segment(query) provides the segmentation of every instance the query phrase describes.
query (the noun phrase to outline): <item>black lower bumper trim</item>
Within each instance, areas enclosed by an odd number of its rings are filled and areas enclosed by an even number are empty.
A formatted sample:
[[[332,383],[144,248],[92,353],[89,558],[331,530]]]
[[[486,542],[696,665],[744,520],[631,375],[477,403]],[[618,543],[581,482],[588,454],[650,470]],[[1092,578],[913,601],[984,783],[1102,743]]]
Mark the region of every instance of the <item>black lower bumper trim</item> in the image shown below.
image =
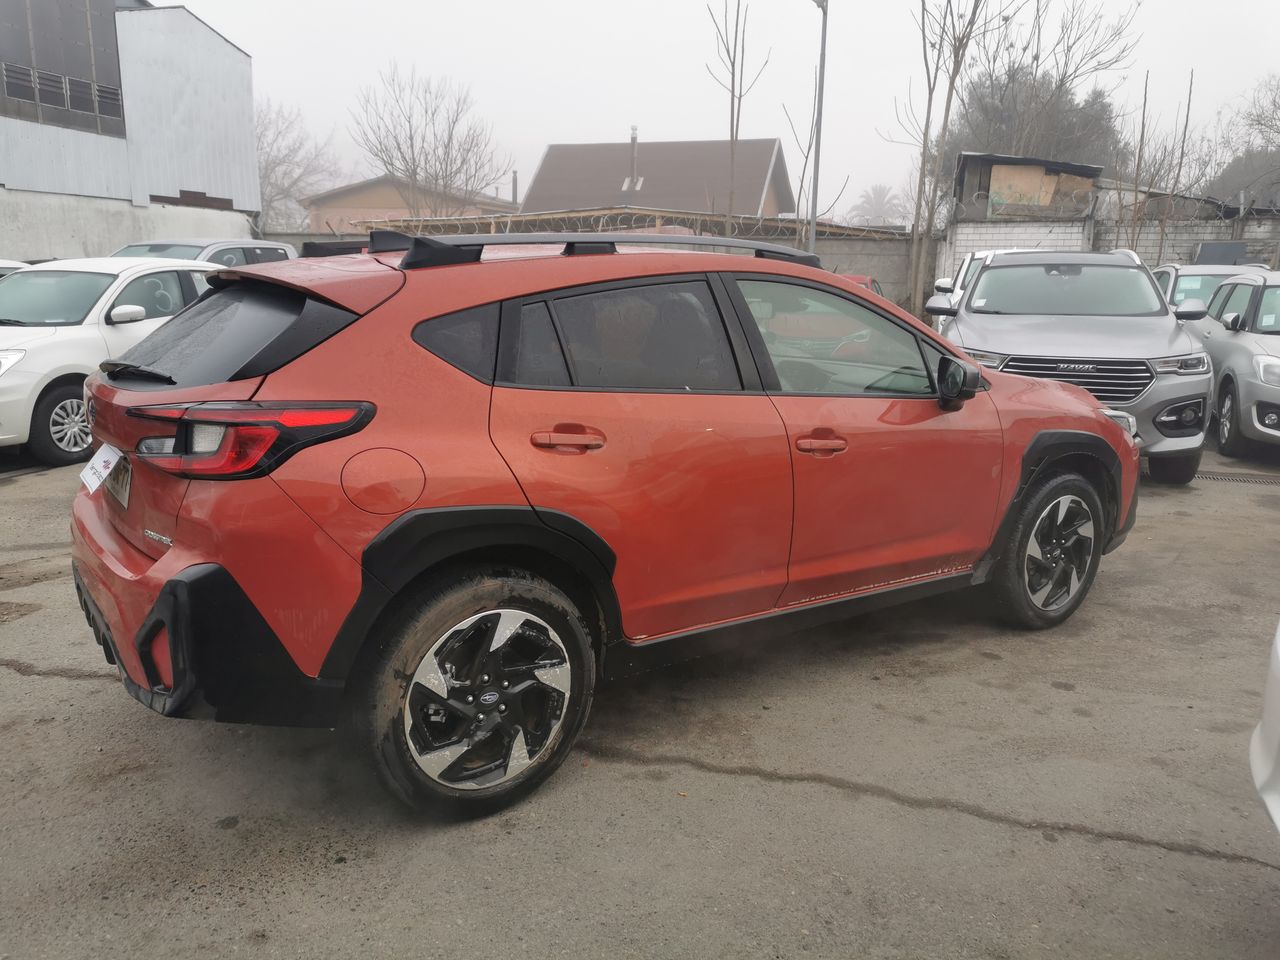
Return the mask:
[[[1135,524],[1136,520],[1140,485],[1135,483],[1129,509],[1124,521],[1104,547],[1103,553],[1108,554],[1122,545]]]
[[[338,718],[344,686],[341,682],[309,677],[302,673],[247,596],[227,571],[217,564],[202,564],[185,569],[165,584],[133,642],[151,686],[140,685],[122,669],[122,681],[131,696],[165,716],[210,717],[219,721],[301,726],[334,726]],[[73,570],[76,588],[85,615],[108,660],[120,663],[119,644],[77,570]],[[151,641],[163,630],[168,634],[173,686],[164,687],[150,655]]]

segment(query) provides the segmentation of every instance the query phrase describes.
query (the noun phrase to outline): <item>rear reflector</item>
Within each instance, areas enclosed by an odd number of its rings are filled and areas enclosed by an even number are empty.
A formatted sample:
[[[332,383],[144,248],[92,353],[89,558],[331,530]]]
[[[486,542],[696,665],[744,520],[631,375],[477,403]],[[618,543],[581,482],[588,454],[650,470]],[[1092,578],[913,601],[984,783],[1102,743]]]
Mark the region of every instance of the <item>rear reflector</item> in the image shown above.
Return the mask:
[[[241,479],[266,475],[302,448],[360,431],[372,418],[376,409],[367,401],[329,404],[265,402],[210,402],[184,405],[144,406],[130,408],[129,416],[165,423],[177,432],[171,437],[149,437],[138,442],[136,453],[143,461],[177,476],[208,479]]]

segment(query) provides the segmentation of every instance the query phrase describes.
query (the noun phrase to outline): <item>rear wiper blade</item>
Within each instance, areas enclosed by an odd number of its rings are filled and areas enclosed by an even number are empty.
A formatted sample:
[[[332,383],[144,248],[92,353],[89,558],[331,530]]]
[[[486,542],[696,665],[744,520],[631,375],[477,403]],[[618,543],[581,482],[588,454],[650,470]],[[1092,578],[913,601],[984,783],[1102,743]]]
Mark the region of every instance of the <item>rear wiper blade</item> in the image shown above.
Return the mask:
[[[9,318],[0,318],[0,325],[23,326],[29,325],[25,322],[20,320]]]
[[[107,360],[100,363],[99,369],[106,374],[108,378],[113,380],[123,374],[145,379],[150,379],[169,384],[176,384],[175,380],[169,375],[157,370],[142,365],[121,361]]]

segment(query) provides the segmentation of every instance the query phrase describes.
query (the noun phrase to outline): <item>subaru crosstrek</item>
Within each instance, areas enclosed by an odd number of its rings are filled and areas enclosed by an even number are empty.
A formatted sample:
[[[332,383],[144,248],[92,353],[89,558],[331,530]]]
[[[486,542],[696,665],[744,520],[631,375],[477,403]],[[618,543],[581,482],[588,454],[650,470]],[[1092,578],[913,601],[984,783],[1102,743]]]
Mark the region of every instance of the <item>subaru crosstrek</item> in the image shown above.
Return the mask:
[[[958,302],[943,294],[931,298],[925,310],[943,318],[942,334],[983,365],[1009,373],[1073,383],[1090,391],[1102,404],[1133,417],[1139,444],[1155,481],[1182,484],[1192,481],[1200,464],[1211,382],[1210,359],[1184,325],[1205,315],[1206,305],[1195,298],[1170,306],[1137,256],[1129,251],[1100,252],[1022,251],[990,254]]]
[[[408,804],[498,805],[529,791],[562,763],[584,723],[598,680],[699,654],[741,635],[781,636],[788,629],[943,590],[986,584],[1004,618],[1029,629],[1053,626],[1073,614],[1091,588],[1103,554],[1121,543],[1133,522],[1139,455],[1129,430],[1079,387],[982,371],[926,327],[854,283],[814,268],[815,259],[781,247],[715,238],[729,253],[652,248],[666,241],[701,246],[699,238],[590,236],[408,238],[375,233],[368,253],[250,266],[213,274],[214,290],[86,384],[97,449],[73,508],[75,586],[95,636],[132,695],[163,715],[330,726],[347,709],[385,783]]]

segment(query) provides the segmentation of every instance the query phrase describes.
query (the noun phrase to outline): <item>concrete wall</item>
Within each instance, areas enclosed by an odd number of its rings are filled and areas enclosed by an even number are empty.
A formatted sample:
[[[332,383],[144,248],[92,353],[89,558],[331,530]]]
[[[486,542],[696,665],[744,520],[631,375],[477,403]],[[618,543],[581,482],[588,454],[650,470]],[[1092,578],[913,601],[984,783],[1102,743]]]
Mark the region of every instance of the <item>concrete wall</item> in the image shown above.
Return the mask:
[[[1280,262],[1280,219],[1249,219],[1241,223],[1230,220],[1172,220],[1167,224],[1162,245],[1159,221],[1141,222],[1135,244],[1131,223],[1101,219],[1095,226],[1095,249],[1131,248],[1135,250],[1148,266],[1155,267],[1162,263],[1193,263],[1198,244],[1207,241],[1245,240],[1250,260],[1276,265]]]
[[[1002,249],[1031,248],[1050,250],[1090,250],[1092,227],[1090,220],[1049,221],[993,220],[989,221],[967,221],[954,223],[948,228],[946,236],[938,245],[935,273],[936,277],[951,277],[962,259],[972,252]]]
[[[0,189],[0,258],[11,259],[61,258],[108,255],[128,243],[142,240],[189,237],[246,238],[250,236],[248,218],[241,213],[157,204],[139,208],[126,200],[70,196],[62,194]]]
[[[887,298],[901,304],[908,299],[908,265],[910,250],[910,239],[846,238],[818,239],[816,249],[825,269],[836,273],[869,275],[879,282]],[[928,251],[925,261],[932,262]]]

